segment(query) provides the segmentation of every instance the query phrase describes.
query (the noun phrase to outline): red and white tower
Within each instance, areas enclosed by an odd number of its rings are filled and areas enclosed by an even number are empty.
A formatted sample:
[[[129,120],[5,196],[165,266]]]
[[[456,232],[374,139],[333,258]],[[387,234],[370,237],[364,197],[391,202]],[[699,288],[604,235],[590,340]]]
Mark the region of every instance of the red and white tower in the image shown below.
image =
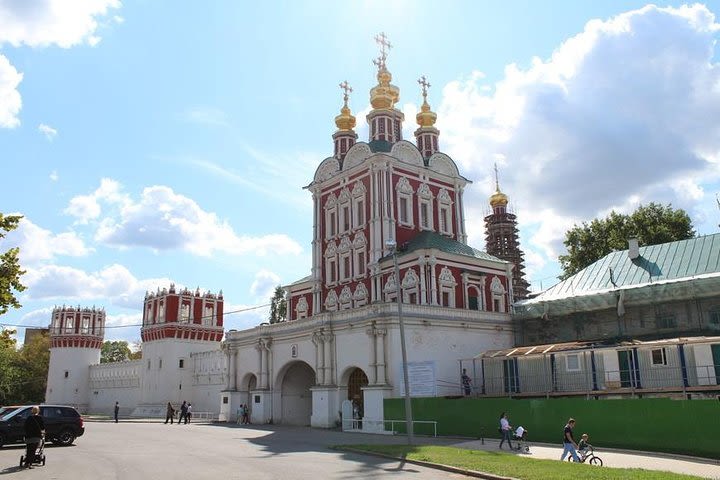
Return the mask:
[[[143,342],[142,367],[142,392],[141,405],[163,405],[169,401],[177,402],[184,400],[192,401],[188,387],[191,385],[193,370],[191,356],[195,353],[217,349],[223,337],[223,298],[222,291],[217,295],[208,292],[203,294],[198,289],[194,292],[188,290],[176,291],[175,285],[171,284],[169,289],[164,288],[154,293],[146,293],[143,312],[143,325],[141,329],[141,337]]]
[[[53,309],[49,330],[50,344],[50,353],[49,368],[45,401],[49,403],[75,405],[83,412],[89,403],[89,366],[100,363],[100,354],[103,341],[105,324],[105,311],[100,308],[62,307]]]

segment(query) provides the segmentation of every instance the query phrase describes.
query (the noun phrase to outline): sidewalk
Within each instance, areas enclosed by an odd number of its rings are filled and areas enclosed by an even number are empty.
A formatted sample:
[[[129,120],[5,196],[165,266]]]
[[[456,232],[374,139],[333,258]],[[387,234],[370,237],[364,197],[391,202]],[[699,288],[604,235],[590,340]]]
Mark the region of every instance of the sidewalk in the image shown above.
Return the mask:
[[[649,452],[638,452],[623,450],[595,448],[594,454],[602,458],[605,467],[628,468],[639,468],[647,470],[667,471],[676,473],[687,474],[710,479],[720,479],[720,461],[675,455]],[[530,454],[515,453],[532,458],[559,460],[563,450],[561,446],[556,446],[548,444],[534,444],[530,442]],[[478,450],[499,451],[499,440],[491,439],[485,439],[483,445],[481,440],[462,440],[451,445],[458,448]],[[511,453],[506,447],[503,451]]]

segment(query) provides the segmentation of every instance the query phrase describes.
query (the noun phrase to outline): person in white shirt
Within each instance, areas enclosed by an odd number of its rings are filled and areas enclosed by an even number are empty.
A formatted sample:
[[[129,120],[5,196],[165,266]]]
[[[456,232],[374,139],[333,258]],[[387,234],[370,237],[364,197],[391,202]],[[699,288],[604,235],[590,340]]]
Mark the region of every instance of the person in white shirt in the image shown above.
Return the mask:
[[[504,442],[507,441],[509,448],[513,449],[510,437],[511,428],[512,428],[509,421],[506,413],[502,412],[500,419],[500,425],[501,441],[499,447],[501,449]]]

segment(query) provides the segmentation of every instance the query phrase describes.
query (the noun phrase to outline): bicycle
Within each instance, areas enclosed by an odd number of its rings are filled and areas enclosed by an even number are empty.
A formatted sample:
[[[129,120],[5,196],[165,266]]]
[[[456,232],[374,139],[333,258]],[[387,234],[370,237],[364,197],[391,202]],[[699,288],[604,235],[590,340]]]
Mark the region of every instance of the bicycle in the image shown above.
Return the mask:
[[[592,465],[599,466],[603,466],[603,461],[601,458],[594,454],[594,450],[592,446],[588,446],[588,447],[585,451],[579,450],[576,452],[581,464],[586,462]],[[573,461],[572,455],[567,458],[568,461]]]

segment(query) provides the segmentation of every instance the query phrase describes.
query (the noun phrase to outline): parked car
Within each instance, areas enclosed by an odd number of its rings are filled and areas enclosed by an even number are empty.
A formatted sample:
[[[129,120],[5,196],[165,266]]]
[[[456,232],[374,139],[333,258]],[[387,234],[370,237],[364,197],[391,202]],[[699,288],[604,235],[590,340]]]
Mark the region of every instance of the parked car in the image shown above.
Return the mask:
[[[45,437],[47,441],[64,446],[71,445],[76,438],[84,434],[84,423],[82,418],[75,408],[61,405],[40,405],[40,414],[43,418],[46,432]],[[31,413],[32,406],[22,406],[0,417],[0,447],[5,444],[11,444],[24,443],[24,422]]]
[[[21,407],[22,406],[3,406],[1,407],[0,408],[0,418]]]

